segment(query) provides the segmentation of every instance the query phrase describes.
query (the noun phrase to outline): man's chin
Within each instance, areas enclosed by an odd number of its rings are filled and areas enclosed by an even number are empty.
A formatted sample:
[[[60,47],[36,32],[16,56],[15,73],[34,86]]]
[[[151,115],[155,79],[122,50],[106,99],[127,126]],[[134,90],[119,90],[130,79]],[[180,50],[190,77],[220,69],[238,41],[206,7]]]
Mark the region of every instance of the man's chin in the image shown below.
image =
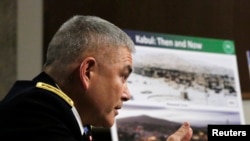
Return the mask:
[[[100,127],[109,128],[112,127],[114,124],[114,120],[116,119],[112,118],[108,118],[110,119],[102,120],[104,121],[97,126]]]
[[[114,124],[114,119],[112,122],[109,122],[103,126],[106,128],[111,128]]]

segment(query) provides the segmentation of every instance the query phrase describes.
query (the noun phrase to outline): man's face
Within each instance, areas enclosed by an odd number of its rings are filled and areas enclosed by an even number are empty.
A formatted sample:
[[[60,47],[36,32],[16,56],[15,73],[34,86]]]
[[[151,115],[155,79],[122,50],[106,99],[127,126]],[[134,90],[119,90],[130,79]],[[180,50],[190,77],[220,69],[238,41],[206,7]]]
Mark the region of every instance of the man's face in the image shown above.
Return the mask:
[[[98,63],[96,72],[91,79],[89,88],[88,93],[91,97],[92,102],[90,109],[93,111],[90,111],[92,117],[91,124],[98,126],[110,127],[114,124],[115,117],[118,113],[118,110],[122,107],[123,101],[126,101],[130,99],[130,93],[127,86],[127,79],[130,74],[132,70],[132,56],[130,51],[126,48],[122,48],[117,52],[110,52],[105,58],[102,63]]]

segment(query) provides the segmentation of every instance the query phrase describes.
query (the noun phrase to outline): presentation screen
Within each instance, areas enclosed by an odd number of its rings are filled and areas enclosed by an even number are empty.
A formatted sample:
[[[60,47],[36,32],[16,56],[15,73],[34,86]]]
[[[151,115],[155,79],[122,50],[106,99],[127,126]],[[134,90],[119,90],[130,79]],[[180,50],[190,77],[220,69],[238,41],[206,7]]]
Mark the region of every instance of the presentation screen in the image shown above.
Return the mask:
[[[210,124],[244,124],[244,118],[242,106],[242,101],[238,73],[234,42],[230,40],[213,39],[209,38],[184,36],[129,30],[124,30],[131,38],[134,42],[136,47],[136,51],[133,55],[134,62],[133,71],[128,80],[128,87],[131,93],[131,100],[124,103],[123,109],[119,112],[115,124],[112,128],[112,140],[115,141],[165,141],[167,137],[180,127],[184,121],[188,121],[193,129],[193,135],[192,140],[203,141],[207,141],[207,125]]]

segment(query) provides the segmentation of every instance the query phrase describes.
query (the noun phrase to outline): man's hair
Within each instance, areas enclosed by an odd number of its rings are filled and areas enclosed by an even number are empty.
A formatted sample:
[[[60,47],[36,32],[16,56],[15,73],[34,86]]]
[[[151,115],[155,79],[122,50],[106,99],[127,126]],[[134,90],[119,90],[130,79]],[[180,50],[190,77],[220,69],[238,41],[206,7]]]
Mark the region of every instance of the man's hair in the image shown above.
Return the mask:
[[[76,15],[71,18],[62,25],[56,33],[49,44],[47,51],[45,66],[53,64],[53,62],[58,61],[67,65],[67,64],[75,61],[79,61],[84,53],[88,50],[105,50],[105,47],[126,47],[132,52],[136,51],[133,42],[127,34],[119,28],[113,24],[105,20],[98,17],[92,16],[86,16]]]

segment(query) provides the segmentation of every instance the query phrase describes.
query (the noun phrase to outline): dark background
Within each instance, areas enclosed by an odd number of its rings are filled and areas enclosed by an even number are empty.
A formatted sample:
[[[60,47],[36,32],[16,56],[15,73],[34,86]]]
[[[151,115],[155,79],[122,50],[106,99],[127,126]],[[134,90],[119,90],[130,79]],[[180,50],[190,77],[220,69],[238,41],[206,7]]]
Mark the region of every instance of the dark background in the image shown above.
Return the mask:
[[[250,23],[250,0],[71,0],[44,0],[44,18],[44,39],[43,44],[45,53],[50,40],[61,24],[74,15],[80,14],[85,15],[95,15],[105,19],[124,29],[138,30],[150,32],[155,32],[167,34],[172,34],[188,36],[211,38],[226,39],[233,40],[235,43],[239,73],[242,95],[243,99],[250,99],[250,80],[247,60],[245,51],[250,49],[249,45]]]

